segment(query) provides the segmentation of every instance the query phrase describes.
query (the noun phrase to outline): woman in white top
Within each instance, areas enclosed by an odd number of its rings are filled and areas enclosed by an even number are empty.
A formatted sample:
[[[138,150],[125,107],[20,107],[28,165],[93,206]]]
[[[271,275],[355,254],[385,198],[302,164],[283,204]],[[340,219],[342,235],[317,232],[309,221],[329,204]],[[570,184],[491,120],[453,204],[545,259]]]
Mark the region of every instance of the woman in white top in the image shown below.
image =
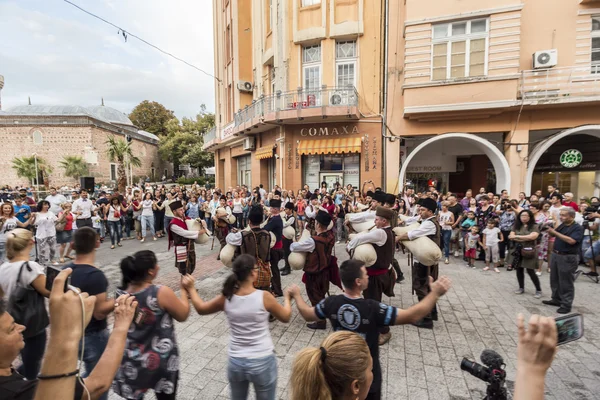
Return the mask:
[[[55,261],[57,244],[55,222],[57,221],[57,217],[53,212],[49,211],[50,204],[47,200],[43,200],[38,203],[37,210],[38,210],[34,224],[37,227],[35,236],[36,238],[39,262],[43,265],[47,265],[51,263],[58,265],[58,262]]]
[[[442,209],[438,215],[438,221],[441,227],[441,237],[443,245],[444,250],[445,264],[449,264],[450,242],[452,234],[452,226],[454,223],[454,214],[448,210],[449,202],[444,200],[441,204],[442,204]]]
[[[244,228],[243,223],[243,208],[246,204],[244,199],[241,198],[239,192],[234,191],[233,196],[234,196],[233,201],[233,206],[232,213],[236,218],[236,222],[234,225],[235,228],[242,229]]]
[[[142,209],[141,220],[141,228],[142,238],[141,242],[144,242],[147,234],[147,228],[149,228],[153,237],[153,240],[156,241],[157,239],[154,226],[154,216],[153,209],[156,208],[156,203],[154,200],[151,192],[145,192],[144,199],[141,205]]]
[[[110,201],[109,207],[108,208],[107,219],[110,237],[111,239],[111,249],[115,249],[115,242],[120,247],[122,246],[121,241],[121,219],[123,215],[126,211],[120,201],[118,197],[113,197]]]
[[[6,253],[7,233],[19,227],[24,228],[30,225],[35,219],[35,214],[24,223],[20,222],[14,215],[14,208],[12,204],[8,203],[3,203],[0,209],[0,262],[6,261]]]
[[[271,314],[280,321],[289,322],[291,315],[290,295],[286,292],[284,306],[280,305],[270,292],[255,289],[253,285],[259,275],[255,258],[248,254],[242,254],[236,258],[232,265],[232,273],[225,281],[222,294],[207,302],[202,301],[195,289],[193,276],[187,274],[183,279],[183,285],[188,292],[196,310],[201,316],[224,311],[230,324],[230,333],[228,375],[232,400],[246,400],[248,395],[249,383],[253,383],[257,400],[275,400],[277,388],[277,361],[269,329],[269,315]]]
[[[6,244],[8,261],[0,265],[0,287],[4,293],[4,299],[7,301],[19,286],[34,290],[41,296],[48,297],[50,292],[46,289],[46,276],[44,272],[44,267],[35,262],[29,260],[34,244],[32,233],[25,229],[16,229],[9,232]],[[17,371],[29,380],[35,379],[40,369],[40,363],[46,347],[46,330],[44,326],[40,331],[41,326],[35,331],[33,326],[25,327],[23,334],[25,345],[21,351],[22,365]],[[18,324],[22,324],[26,321],[14,321]]]

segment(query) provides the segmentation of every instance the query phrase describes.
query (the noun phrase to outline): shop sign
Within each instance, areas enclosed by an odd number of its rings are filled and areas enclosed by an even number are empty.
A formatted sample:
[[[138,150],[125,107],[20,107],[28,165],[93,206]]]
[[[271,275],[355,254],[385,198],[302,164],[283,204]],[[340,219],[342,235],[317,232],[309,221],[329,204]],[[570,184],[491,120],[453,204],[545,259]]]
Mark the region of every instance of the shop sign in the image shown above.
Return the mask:
[[[581,164],[583,156],[581,152],[575,149],[570,149],[563,152],[560,157],[560,163],[563,167],[568,168],[574,168]]]
[[[288,169],[292,169],[292,144],[290,143],[288,143],[287,148],[287,167]]]
[[[365,172],[368,172],[370,167],[369,160],[369,140],[368,135],[365,135],[364,142],[364,150],[365,158],[364,156],[365,162]]]
[[[343,135],[358,134],[359,132],[357,125],[349,126],[345,126],[333,127],[326,126],[322,127],[318,127],[302,128],[299,135],[304,136],[312,137],[317,136],[334,136]]]
[[[457,166],[456,156],[436,156],[433,161],[425,152],[422,157],[416,156],[410,163],[407,168],[407,172],[412,173],[448,172],[456,172]]]
[[[375,135],[373,138],[373,143],[372,162],[372,168],[373,170],[377,169],[377,138]]]
[[[235,127],[234,122],[231,122],[223,128],[221,138],[221,140],[225,140],[233,136]]]

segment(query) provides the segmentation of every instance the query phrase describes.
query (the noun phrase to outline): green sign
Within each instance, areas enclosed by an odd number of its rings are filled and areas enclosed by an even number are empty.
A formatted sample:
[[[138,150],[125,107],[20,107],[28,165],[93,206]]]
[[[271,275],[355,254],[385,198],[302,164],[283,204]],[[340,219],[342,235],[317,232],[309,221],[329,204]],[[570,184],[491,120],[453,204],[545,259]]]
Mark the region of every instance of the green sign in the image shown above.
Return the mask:
[[[582,153],[575,149],[570,149],[563,152],[560,157],[560,161],[561,165],[567,168],[574,168],[581,164],[582,160]]]

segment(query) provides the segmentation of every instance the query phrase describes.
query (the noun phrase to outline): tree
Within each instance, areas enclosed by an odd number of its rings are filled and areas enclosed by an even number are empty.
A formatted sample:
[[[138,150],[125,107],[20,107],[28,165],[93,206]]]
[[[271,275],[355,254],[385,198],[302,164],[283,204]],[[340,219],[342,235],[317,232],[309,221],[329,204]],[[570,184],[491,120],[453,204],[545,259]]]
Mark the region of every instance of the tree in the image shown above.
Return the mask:
[[[77,180],[82,176],[88,175],[88,166],[85,160],[80,156],[64,156],[62,160],[59,163],[62,168],[63,168],[65,175],[74,179]]]
[[[144,100],[132,110],[129,116],[130,119],[134,125],[141,129],[159,136],[166,135],[167,133],[166,126],[167,122],[176,117],[172,111],[167,109],[160,103],[153,101]]]
[[[126,169],[130,165],[136,167],[141,167],[141,160],[133,154],[131,145],[122,139],[119,139],[112,135],[111,134],[106,142],[108,146],[107,151],[107,155],[110,161],[117,164],[117,186],[119,192],[124,193],[127,183]]]
[[[32,156],[28,157],[25,156],[20,158],[14,158],[12,161],[12,167],[16,172],[19,177],[28,179],[29,182],[35,181],[35,184],[39,184],[37,181],[41,175],[44,186],[49,187],[49,176],[53,170],[43,158],[39,157]],[[37,163],[37,171],[39,175],[36,178],[36,161]]]
[[[195,119],[185,118],[180,122],[176,117],[167,122],[165,126],[167,135],[160,138],[159,147],[159,153],[163,160],[167,160],[173,163],[176,171],[181,164],[190,164],[191,167],[203,169],[214,165],[214,159],[213,155],[202,150],[203,140],[202,134],[214,127],[215,121],[214,114],[206,112],[206,108],[203,104]]]

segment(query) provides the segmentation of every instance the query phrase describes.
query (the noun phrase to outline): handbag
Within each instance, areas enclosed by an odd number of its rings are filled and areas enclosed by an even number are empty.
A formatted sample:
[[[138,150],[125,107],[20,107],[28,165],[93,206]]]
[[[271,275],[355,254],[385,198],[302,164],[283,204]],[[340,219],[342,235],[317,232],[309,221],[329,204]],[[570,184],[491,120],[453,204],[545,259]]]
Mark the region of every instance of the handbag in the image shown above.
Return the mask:
[[[521,257],[524,259],[532,259],[536,257],[537,253],[537,251],[535,247],[521,247],[520,254],[521,252]]]
[[[272,273],[269,262],[266,262],[259,258],[258,251],[258,244],[257,237],[253,230],[249,231],[253,234],[255,241],[255,255],[258,267],[258,275],[256,280],[253,284],[255,288],[270,288],[271,282]]]
[[[60,219],[55,222],[55,228],[57,232],[61,232],[64,231],[65,228],[67,223],[67,219],[64,213],[63,214],[64,217],[63,220],[60,220]]]
[[[43,296],[34,289],[25,287],[21,283],[21,276],[23,269],[27,267],[28,271],[32,271],[29,262],[24,262],[21,267],[17,279],[17,285],[9,300],[7,310],[18,324],[23,325],[27,328],[23,333],[24,338],[28,338],[33,337],[44,331],[49,324],[49,318],[46,310]]]

